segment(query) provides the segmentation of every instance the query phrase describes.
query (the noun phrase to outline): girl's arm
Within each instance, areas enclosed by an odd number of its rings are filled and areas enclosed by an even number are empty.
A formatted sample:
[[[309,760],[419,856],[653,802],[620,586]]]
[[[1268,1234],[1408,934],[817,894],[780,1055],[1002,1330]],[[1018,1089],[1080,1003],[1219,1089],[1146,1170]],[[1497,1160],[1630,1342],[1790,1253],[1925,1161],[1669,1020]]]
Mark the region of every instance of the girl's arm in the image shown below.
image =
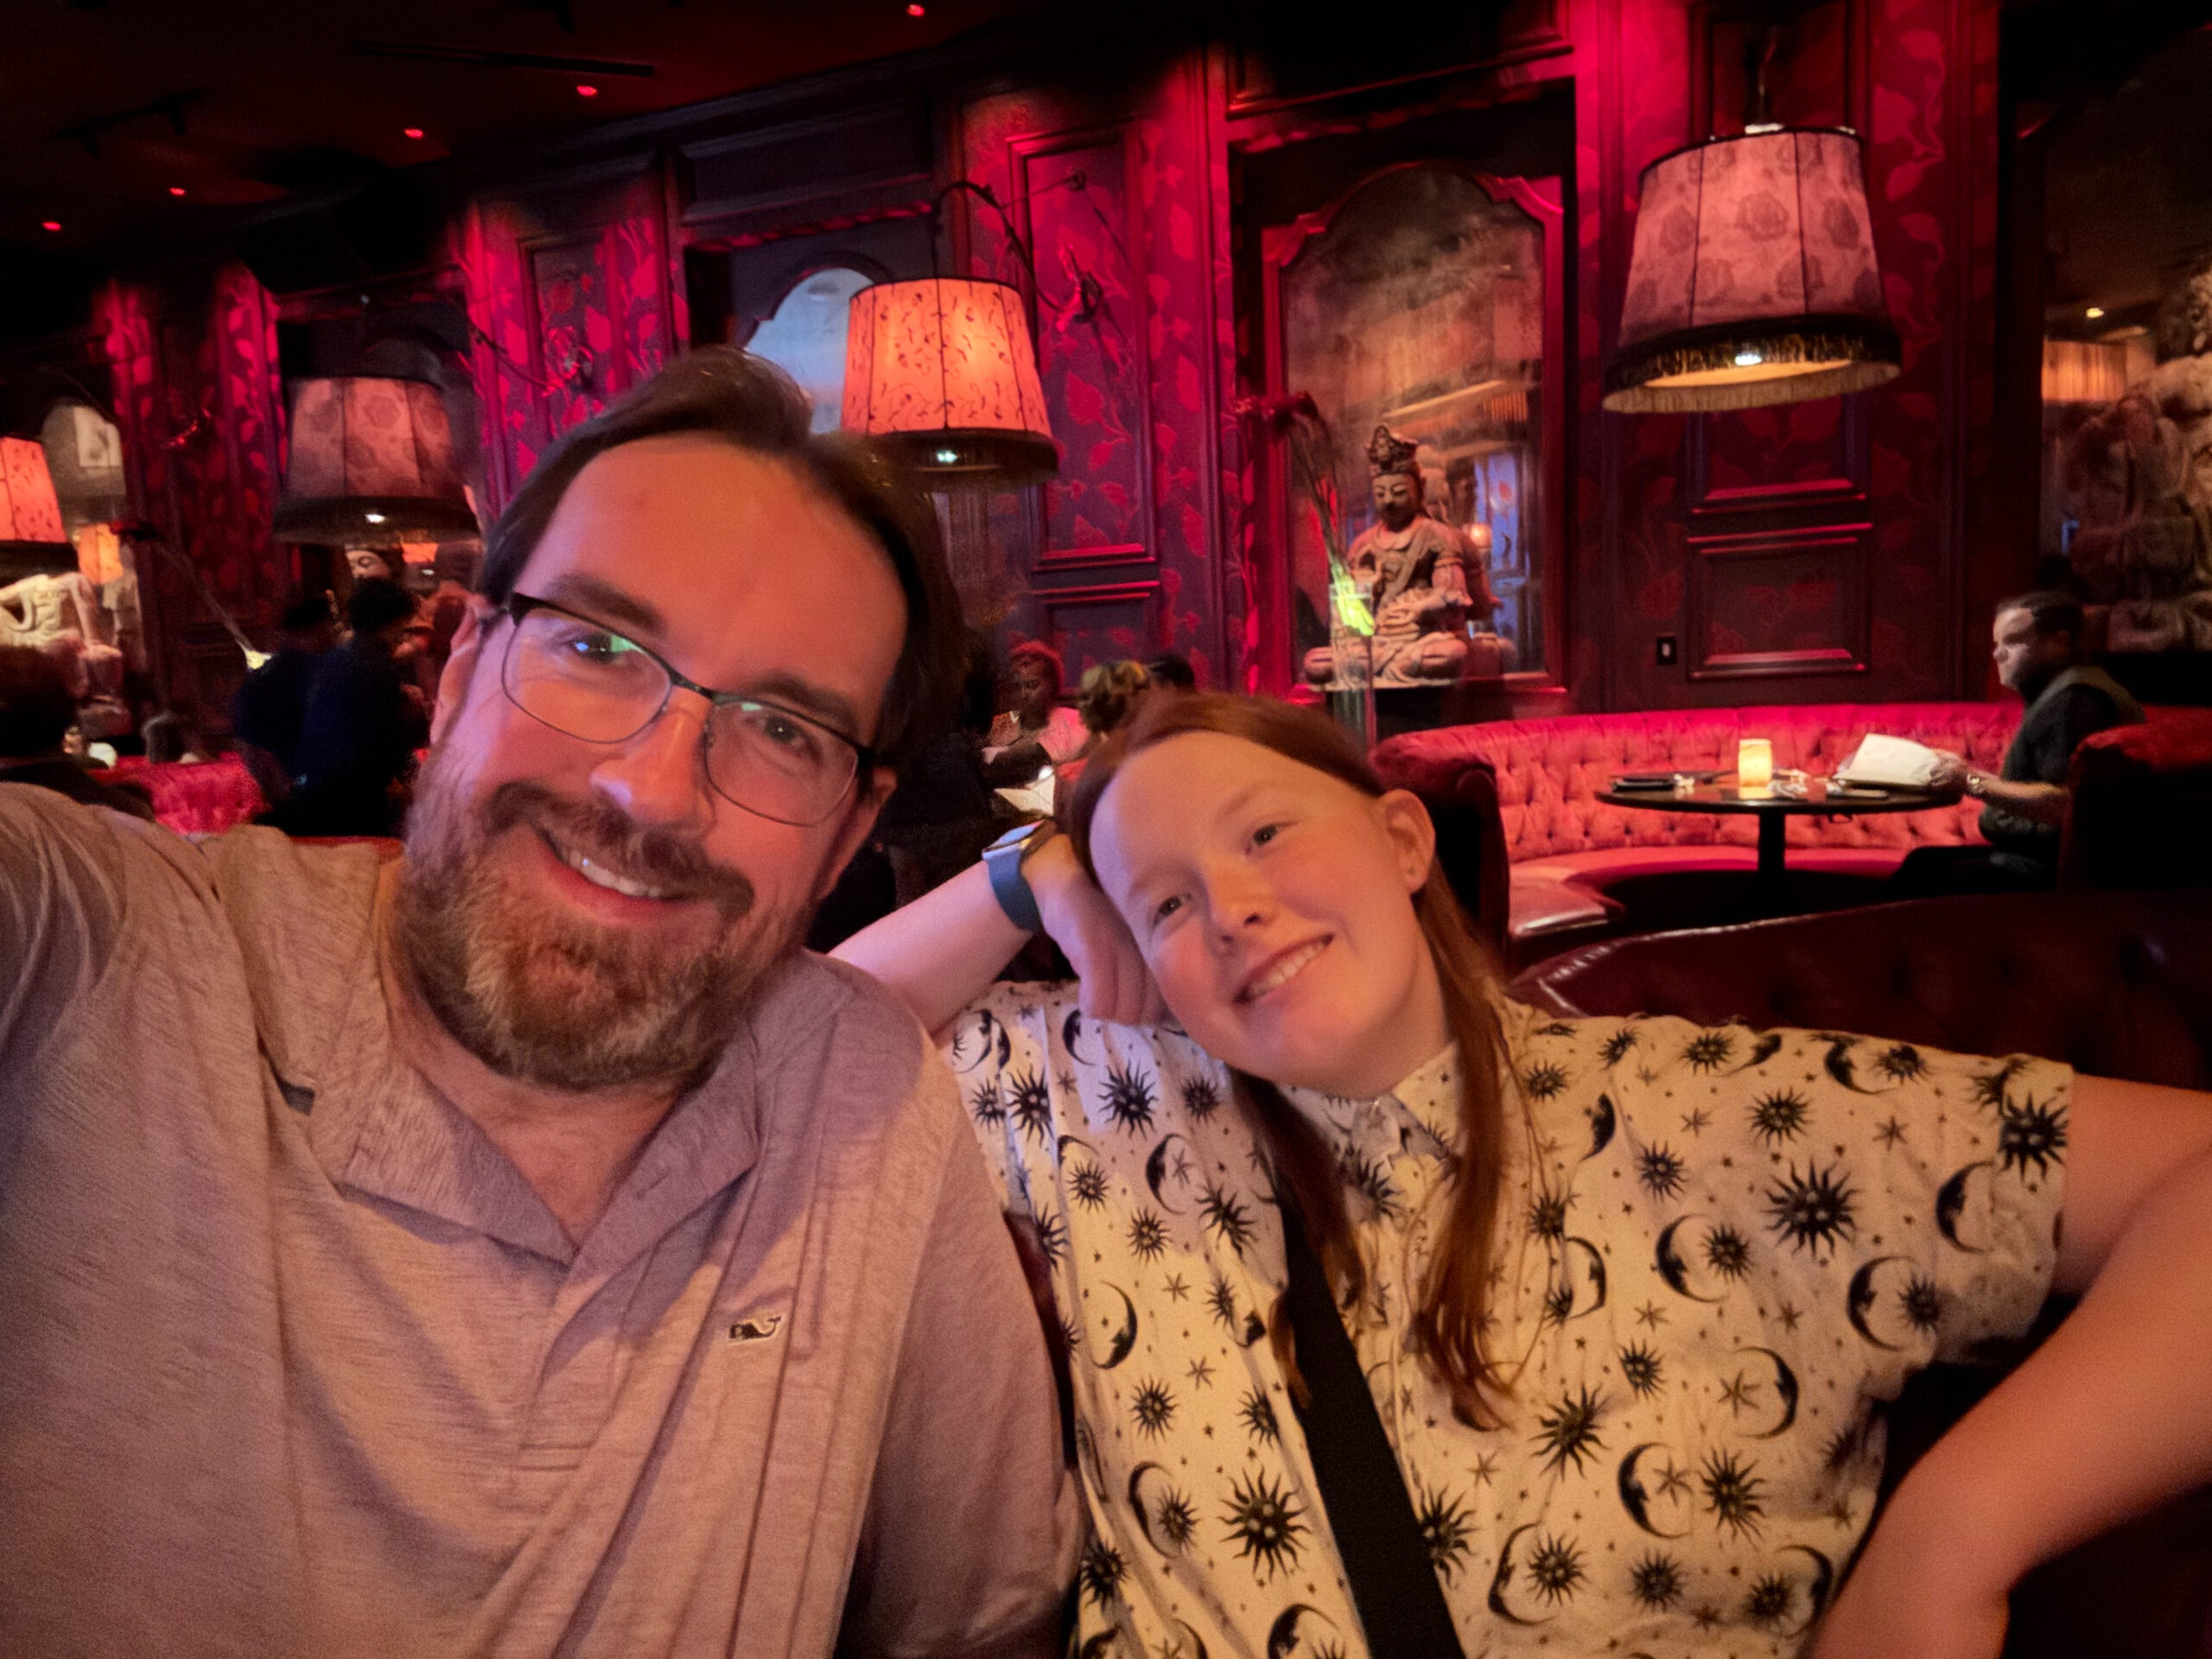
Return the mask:
[[[1816,1642],[1816,1659],[1988,1659],[2002,1648],[2009,1589],[2033,1567],[2212,1477],[2212,1095],[2077,1077],[2069,1122],[2071,1142],[2056,1288],[2087,1290],[2074,1314],[1917,1464],[1901,1485]]]
[[[993,894],[987,870],[980,862],[841,943],[830,954],[873,975],[906,1002],[928,1030],[938,1032],[981,995],[1031,936],[1008,919]],[[1065,952],[1081,982],[1080,1006],[1092,1018],[1123,1024],[1156,1020],[1161,1009],[1148,973],[1119,916],[1084,873],[1065,836],[1057,834],[1029,853],[1022,864],[1047,932]]]

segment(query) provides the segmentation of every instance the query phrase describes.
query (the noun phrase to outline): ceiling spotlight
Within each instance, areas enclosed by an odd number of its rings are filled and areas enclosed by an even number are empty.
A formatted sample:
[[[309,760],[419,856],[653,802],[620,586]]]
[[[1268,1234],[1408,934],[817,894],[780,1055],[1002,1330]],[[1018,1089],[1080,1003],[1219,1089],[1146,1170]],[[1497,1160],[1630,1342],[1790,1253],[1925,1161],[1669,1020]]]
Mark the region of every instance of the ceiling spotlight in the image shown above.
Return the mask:
[[[168,188],[168,193],[172,197],[180,198],[186,196],[188,193],[186,187],[179,185],[173,185]]]
[[[407,127],[403,130],[403,136],[410,140],[422,140],[425,135],[424,130],[418,127]]]
[[[925,6],[918,0],[912,0],[906,7],[906,15],[912,17],[920,17],[925,15]]]
[[[598,95],[600,90],[594,84],[581,83],[575,86],[575,92],[581,97],[592,98]]]
[[[60,232],[63,227],[60,221],[54,219],[41,220],[41,228],[49,232]]]
[[[2093,320],[2101,319],[2106,315],[2103,308],[2093,305],[2086,308],[2085,315],[2088,319]]]

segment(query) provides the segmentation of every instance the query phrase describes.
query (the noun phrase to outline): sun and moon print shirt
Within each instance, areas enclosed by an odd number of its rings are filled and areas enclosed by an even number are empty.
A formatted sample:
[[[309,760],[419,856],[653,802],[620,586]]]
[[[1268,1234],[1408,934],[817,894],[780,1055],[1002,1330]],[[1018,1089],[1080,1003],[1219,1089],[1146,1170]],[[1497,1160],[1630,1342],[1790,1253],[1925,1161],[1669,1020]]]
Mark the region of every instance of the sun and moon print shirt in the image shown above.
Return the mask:
[[[1287,1090],[1337,1152],[1371,1279],[1369,1297],[1346,1317],[1466,1655],[1779,1656],[1797,1652],[1871,1518],[1885,1446],[1872,1409],[1917,1369],[2026,1331],[2053,1272],[2071,1073],[2049,1061],[1967,1058],[1840,1033],[1700,1027],[1670,1018],[1559,1020],[1501,1001],[1510,1129],[1487,1339],[1514,1382],[1493,1428],[1463,1426],[1409,1342],[1409,1315],[1458,1154],[1456,1049],[1370,1102]],[[1079,1476],[1091,1527],[1079,1570],[1078,1654],[1268,1659],[1367,1654],[1265,1321],[1287,1282],[1282,1236],[1264,1158],[1231,1103],[1226,1071],[1176,1028],[1100,1025],[1080,1016],[1073,984],[999,984],[957,1018],[945,1041],[967,1109],[1012,1211],[1034,1217],[1072,1356]]]

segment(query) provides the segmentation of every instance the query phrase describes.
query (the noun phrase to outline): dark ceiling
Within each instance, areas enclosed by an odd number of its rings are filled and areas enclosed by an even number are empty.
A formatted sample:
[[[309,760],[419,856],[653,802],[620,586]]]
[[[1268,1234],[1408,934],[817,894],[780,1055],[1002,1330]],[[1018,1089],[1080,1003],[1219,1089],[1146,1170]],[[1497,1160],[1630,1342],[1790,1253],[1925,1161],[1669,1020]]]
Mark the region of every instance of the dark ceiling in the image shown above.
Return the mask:
[[[917,17],[904,0],[6,0],[0,33],[0,257],[97,259],[133,245],[191,240],[210,218],[359,182],[380,172],[447,157],[497,154],[611,120],[654,112],[945,42],[982,24],[1038,7],[1037,0],[928,0]]]

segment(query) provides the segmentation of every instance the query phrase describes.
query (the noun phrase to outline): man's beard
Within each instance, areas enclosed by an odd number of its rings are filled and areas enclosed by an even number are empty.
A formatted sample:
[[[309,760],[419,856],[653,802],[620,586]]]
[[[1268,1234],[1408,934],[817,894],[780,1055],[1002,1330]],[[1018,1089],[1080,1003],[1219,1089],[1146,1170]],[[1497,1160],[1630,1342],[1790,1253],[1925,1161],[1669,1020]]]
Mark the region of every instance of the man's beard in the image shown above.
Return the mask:
[[[712,863],[693,840],[638,825],[607,802],[575,803],[531,783],[502,784],[480,811],[471,812],[442,754],[433,753],[421,777],[393,906],[393,941],[411,984],[449,1034],[495,1072],[520,1081],[574,1091],[696,1079],[712,1066],[735,1031],[766,975],[796,947],[806,921],[803,907],[777,915],[757,911],[753,887],[736,871]],[[507,832],[548,833],[562,845],[654,887],[712,903],[722,922],[710,944],[694,954],[677,956],[664,944],[554,910],[508,887],[488,855],[495,841]]]

